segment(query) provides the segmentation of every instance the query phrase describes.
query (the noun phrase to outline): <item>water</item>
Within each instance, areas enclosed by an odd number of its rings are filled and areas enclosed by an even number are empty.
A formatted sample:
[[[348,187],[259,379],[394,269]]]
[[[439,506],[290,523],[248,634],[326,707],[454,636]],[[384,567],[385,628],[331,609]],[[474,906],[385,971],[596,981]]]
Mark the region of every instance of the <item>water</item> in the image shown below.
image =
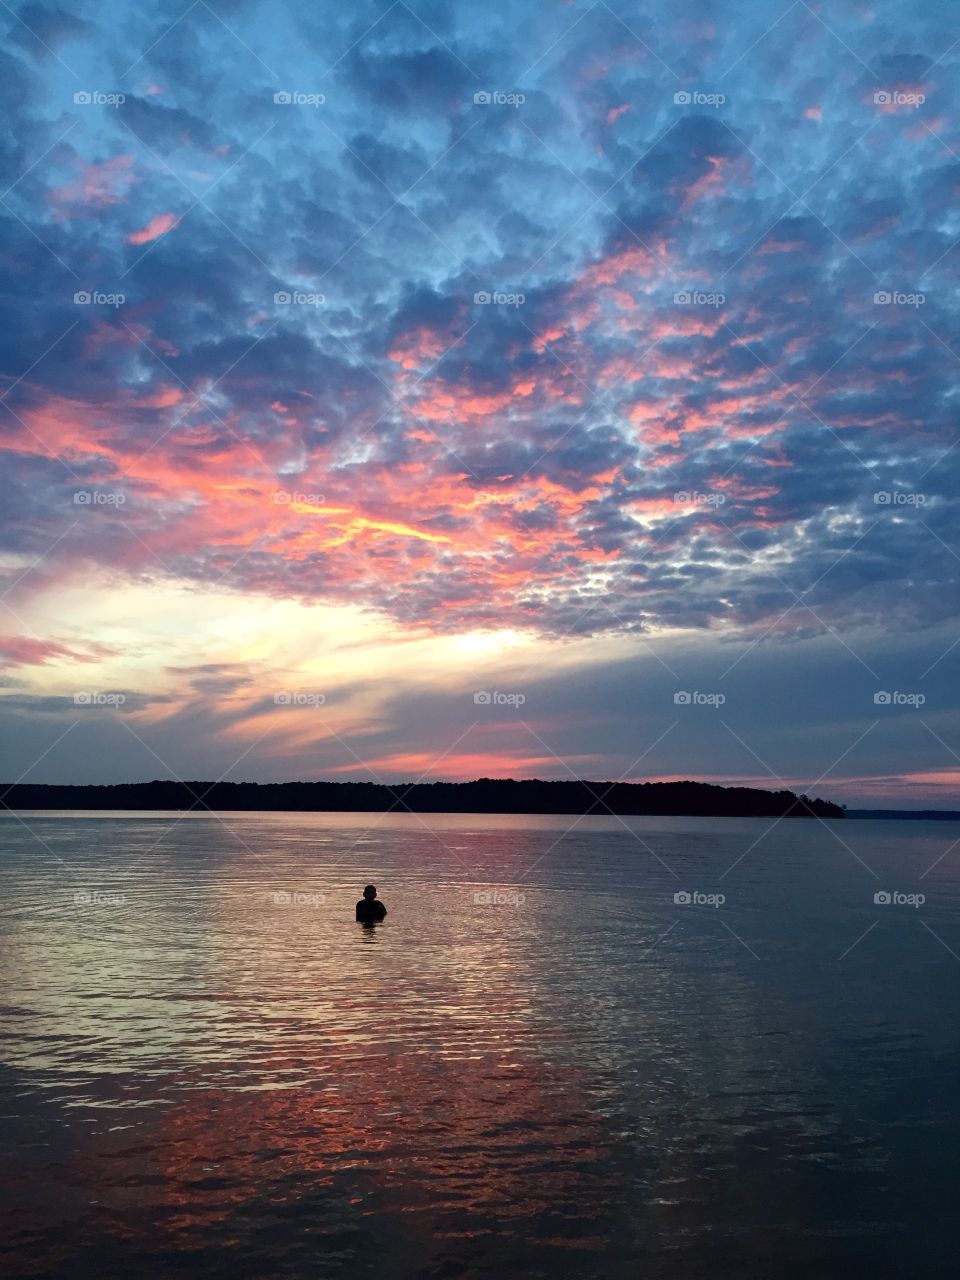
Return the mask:
[[[25,814],[0,818],[4,932],[0,979],[3,1006],[1,1264],[6,1277],[442,1277],[863,1278],[952,1275],[960,1122],[957,1109],[960,961],[960,847],[953,824],[678,819],[375,815]],[[372,932],[352,922],[354,901],[373,878],[390,913]],[[878,890],[925,896],[923,904],[873,902]],[[726,896],[723,904],[674,902],[676,892]]]

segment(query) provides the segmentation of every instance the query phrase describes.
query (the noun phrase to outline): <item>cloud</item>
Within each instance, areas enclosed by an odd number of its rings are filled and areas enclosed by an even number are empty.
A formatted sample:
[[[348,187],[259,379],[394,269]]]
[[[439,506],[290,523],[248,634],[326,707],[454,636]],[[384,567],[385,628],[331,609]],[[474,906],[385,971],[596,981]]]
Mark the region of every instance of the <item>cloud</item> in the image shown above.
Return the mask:
[[[79,174],[71,182],[51,190],[50,199],[55,205],[64,209],[65,215],[94,214],[107,207],[123,203],[136,179],[133,164],[133,156],[129,154],[120,154],[103,161],[83,165]]]
[[[17,20],[10,26],[10,39],[28,51],[35,57],[42,59],[53,56],[56,49],[70,40],[88,36],[96,29],[84,19],[53,6],[47,6],[37,3],[27,3],[20,6],[15,16]]]
[[[958,258],[951,215],[959,175],[948,109],[956,76],[942,19],[892,2],[868,28],[835,14],[838,39],[800,5],[772,29],[759,2],[718,28],[688,15],[667,23],[637,22],[638,41],[608,12],[559,29],[534,6],[412,14],[404,9],[284,14],[239,5],[228,29],[198,8],[174,28],[156,5],[100,30],[36,5],[20,13],[84,71],[96,53],[104,92],[123,90],[125,102],[74,104],[59,84],[63,69],[25,31],[4,62],[11,130],[0,147],[8,253],[0,304],[0,449],[5,454],[0,579],[12,606],[92,571],[107,580],[225,586],[242,596],[384,612],[396,627],[446,636],[505,626],[550,645],[563,636],[593,635],[600,645],[677,628],[756,644],[940,627],[950,617],[956,578],[955,317]],[[866,63],[886,90],[928,99],[881,111]],[[496,16],[516,34],[509,49],[488,35]],[[323,103],[273,101],[279,84]]]
[[[59,642],[21,635],[0,636],[0,662],[9,667],[41,665],[66,658],[75,663],[96,663],[116,652],[107,646],[93,644],[85,650]]]
[[[172,213],[169,212],[153,215],[143,227],[129,234],[126,238],[128,243],[138,245],[149,243],[161,237],[178,225],[179,219]]]

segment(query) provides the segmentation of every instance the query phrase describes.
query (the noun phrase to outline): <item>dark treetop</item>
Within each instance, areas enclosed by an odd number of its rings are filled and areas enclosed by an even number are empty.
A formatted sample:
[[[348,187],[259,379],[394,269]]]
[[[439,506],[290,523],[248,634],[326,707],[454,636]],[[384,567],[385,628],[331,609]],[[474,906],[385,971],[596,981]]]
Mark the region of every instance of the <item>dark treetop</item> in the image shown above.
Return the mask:
[[[482,779],[470,782],[443,782],[389,785],[364,782],[218,783],[165,781],[108,785],[61,785],[17,784],[2,789],[2,805],[9,809],[53,809],[313,811],[383,811],[596,814],[645,815],[845,817],[839,805],[782,790],[773,792],[741,787],[724,787],[690,781],[643,783]]]

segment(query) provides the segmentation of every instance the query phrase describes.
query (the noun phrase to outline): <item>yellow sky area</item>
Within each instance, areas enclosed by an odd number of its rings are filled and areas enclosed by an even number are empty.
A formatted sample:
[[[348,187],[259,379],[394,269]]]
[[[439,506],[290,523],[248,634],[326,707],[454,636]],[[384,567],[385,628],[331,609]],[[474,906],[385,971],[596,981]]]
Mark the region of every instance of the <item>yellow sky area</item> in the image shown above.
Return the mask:
[[[402,628],[385,616],[350,605],[321,605],[200,588],[180,583],[134,584],[99,580],[50,589],[15,607],[24,626],[7,616],[1,631],[57,643],[96,658],[92,662],[57,656],[43,664],[18,667],[15,673],[32,695],[67,696],[79,690],[130,691],[173,697],[142,714],[163,719],[193,698],[188,668],[226,664],[249,677],[249,686],[222,694],[253,704],[275,691],[324,693],[326,714],[340,721],[347,710],[353,727],[377,723],[384,699],[419,685],[435,693],[447,690],[458,695],[487,687],[512,688],[521,680],[589,662],[588,641],[550,641],[509,629],[442,635]],[[94,644],[114,652],[97,658]]]
[[[290,510],[301,514],[335,516],[351,515],[347,522],[339,521],[335,523],[342,532],[323,541],[323,545],[330,547],[338,546],[350,541],[363,532],[383,532],[398,536],[435,543],[451,543],[450,536],[429,533],[400,522],[375,520],[365,517],[352,515],[350,508],[339,506],[319,506],[302,502],[293,502],[288,505]]]

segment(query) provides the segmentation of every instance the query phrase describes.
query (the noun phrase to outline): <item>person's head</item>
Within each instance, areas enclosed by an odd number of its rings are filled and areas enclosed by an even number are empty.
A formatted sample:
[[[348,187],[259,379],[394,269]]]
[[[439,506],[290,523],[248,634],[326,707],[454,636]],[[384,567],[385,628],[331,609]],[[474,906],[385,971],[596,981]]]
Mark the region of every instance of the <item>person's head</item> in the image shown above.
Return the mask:
[[[363,889],[363,898],[369,901],[376,899],[377,893],[376,886],[369,884]]]

